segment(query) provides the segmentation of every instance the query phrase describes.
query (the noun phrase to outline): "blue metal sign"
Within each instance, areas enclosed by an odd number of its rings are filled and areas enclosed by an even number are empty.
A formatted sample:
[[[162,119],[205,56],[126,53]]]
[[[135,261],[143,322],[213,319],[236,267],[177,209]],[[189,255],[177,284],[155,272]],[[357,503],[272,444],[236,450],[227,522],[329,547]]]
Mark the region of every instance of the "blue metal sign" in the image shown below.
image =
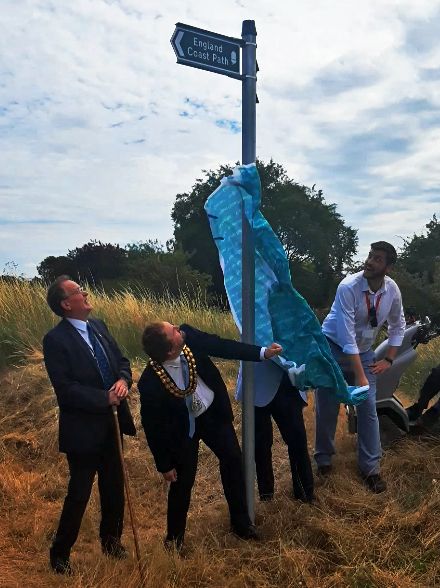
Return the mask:
[[[180,23],[177,23],[171,42],[177,58],[178,63],[221,74],[241,80],[240,69],[240,52],[242,45],[242,40],[215,33]]]

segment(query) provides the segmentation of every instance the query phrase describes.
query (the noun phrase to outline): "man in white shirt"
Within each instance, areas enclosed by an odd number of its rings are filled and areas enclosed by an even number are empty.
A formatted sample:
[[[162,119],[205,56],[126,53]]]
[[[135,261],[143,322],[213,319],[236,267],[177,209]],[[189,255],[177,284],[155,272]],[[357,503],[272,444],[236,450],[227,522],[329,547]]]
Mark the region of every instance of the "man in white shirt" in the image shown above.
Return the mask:
[[[257,533],[249,518],[247,510],[241,451],[232,422],[233,414],[227,389],[219,371],[209,356],[257,362],[278,355],[282,350],[281,346],[275,343],[266,348],[221,338],[215,335],[200,331],[187,324],[178,327],[167,322],[149,324],[145,329],[142,340],[144,349],[151,359],[138,382],[141,404],[141,417],[148,444],[153,455],[157,469],[170,484],[168,498],[166,546],[175,546],[179,551],[183,545],[188,510],[197,468],[199,440],[203,440],[218,458],[222,483],[230,514],[231,529],[236,535],[245,540],[257,538]]]
[[[376,376],[390,368],[403,339],[405,321],[400,291],[397,285],[387,274],[398,258],[393,245],[383,241],[371,243],[371,249],[362,271],[344,278],[338,287],[333,305],[322,326],[323,332],[329,340],[331,351],[341,367],[348,383],[360,386],[369,385],[368,398],[357,407],[358,449],[358,463],[361,476],[370,490],[376,493],[384,492],[386,484],[380,475],[380,460],[382,453],[378,420],[376,409]],[[331,470],[331,460],[335,450],[334,438],[339,410],[339,406],[326,389],[316,389],[316,437],[314,457],[321,475],[328,475]],[[376,361],[372,347],[379,330],[386,321],[388,325],[388,350],[384,360]]]

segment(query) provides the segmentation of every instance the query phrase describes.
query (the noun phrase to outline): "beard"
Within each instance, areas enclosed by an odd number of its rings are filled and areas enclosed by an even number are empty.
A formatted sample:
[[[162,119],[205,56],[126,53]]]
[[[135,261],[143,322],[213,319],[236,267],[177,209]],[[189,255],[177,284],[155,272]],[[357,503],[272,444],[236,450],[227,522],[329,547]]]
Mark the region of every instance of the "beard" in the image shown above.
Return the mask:
[[[363,274],[363,276],[367,279],[382,279],[386,276],[386,271],[376,271],[372,269],[368,269],[364,267]]]

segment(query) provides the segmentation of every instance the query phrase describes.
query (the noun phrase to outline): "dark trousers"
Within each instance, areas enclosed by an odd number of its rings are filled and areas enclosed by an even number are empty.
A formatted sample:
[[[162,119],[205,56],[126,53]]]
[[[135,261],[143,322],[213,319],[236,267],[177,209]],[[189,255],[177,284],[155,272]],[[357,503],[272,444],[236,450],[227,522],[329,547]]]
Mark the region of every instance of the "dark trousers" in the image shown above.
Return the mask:
[[[122,534],[124,510],[124,490],[123,475],[116,440],[113,435],[108,438],[105,451],[99,454],[67,454],[70,476],[68,488],[55,538],[51,550],[53,555],[68,558],[72,547],[77,539],[83,515],[90,496],[95,475],[97,472],[101,509],[100,538],[104,544],[120,539]]]
[[[177,474],[177,481],[170,484],[168,496],[167,529],[167,540],[175,541],[179,547],[183,542],[192,489],[196,475],[198,456],[199,440],[203,440],[206,445],[211,449],[219,460],[221,479],[225,496],[229,507],[231,524],[234,529],[239,531],[247,528],[250,524],[247,509],[241,450],[232,423],[220,421],[215,418],[215,414],[209,409],[196,419],[196,430],[193,438],[189,440],[176,457],[175,467]]]
[[[255,407],[255,457],[258,488],[260,495],[272,495],[274,491],[274,477],[272,461],[272,447],[273,441],[272,416],[276,423],[283,439],[287,446],[291,470],[294,496],[305,501],[313,497],[313,490],[314,486],[312,469],[307,444],[306,432],[303,417],[303,411],[304,403],[297,389],[292,386],[287,375],[284,375],[276,395],[270,403],[263,407]]]
[[[432,369],[429,375],[425,381],[421,389],[418,400],[416,404],[417,410],[420,415],[428,406],[429,402],[434,396],[440,392],[440,364]]]

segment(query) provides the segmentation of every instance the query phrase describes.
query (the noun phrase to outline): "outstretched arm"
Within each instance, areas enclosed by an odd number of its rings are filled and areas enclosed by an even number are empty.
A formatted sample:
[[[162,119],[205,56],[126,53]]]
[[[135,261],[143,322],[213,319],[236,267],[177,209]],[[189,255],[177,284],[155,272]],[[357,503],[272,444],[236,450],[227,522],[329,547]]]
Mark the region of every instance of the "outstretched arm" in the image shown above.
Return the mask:
[[[189,325],[185,324],[181,326],[181,330],[185,332],[187,345],[194,351],[225,359],[233,359],[247,361],[254,361],[256,362],[261,360],[260,354],[262,348],[258,346],[222,338],[216,335],[201,331]],[[264,358],[267,359],[281,353],[281,346],[273,342],[270,346],[265,349]]]

